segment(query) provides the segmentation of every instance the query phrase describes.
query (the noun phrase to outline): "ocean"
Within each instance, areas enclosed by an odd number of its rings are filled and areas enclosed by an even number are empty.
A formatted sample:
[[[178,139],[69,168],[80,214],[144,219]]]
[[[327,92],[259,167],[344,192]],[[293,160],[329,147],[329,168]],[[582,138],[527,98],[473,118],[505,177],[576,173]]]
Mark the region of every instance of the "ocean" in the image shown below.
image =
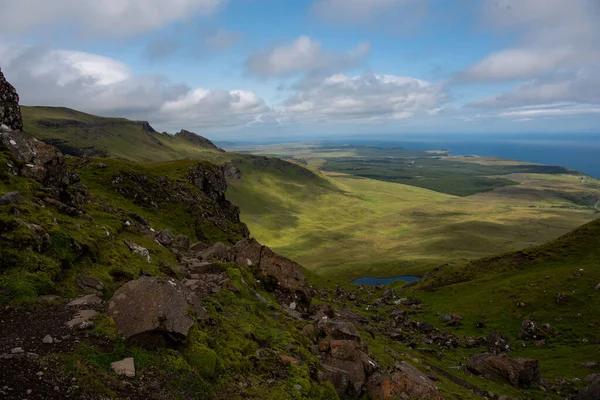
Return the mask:
[[[465,135],[445,134],[420,134],[418,135],[399,135],[374,137],[367,139],[355,136],[350,138],[332,140],[328,142],[385,147],[403,147],[407,149],[444,149],[449,151],[451,155],[469,155],[494,156],[507,159],[551,165],[562,166],[577,170],[600,180],[600,134],[571,134],[553,135],[529,134],[525,135],[505,134],[494,136],[480,136],[472,134]]]

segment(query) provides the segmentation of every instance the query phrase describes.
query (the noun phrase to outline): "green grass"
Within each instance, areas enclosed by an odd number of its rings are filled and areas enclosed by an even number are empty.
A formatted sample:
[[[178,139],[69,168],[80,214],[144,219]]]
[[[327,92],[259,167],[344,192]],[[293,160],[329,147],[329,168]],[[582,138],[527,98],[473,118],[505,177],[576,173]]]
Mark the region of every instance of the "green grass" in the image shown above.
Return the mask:
[[[489,177],[493,175],[506,175],[514,173],[566,174],[570,172],[567,168],[537,165],[511,165],[502,166],[450,161],[452,159],[424,158],[384,158],[380,156],[376,158],[357,159],[353,158],[345,158],[329,160],[323,165],[322,169],[328,171],[334,171],[367,178],[411,185],[457,196],[467,196],[492,190],[509,185],[517,185],[515,181],[498,177]]]
[[[419,284],[411,293],[421,298],[425,305],[423,319],[440,326],[437,316],[441,313],[457,312],[464,317],[463,326],[455,330],[458,335],[478,335],[495,330],[505,333],[515,341],[513,355],[540,359],[543,374],[548,378],[561,377],[569,379],[583,376],[590,370],[580,366],[582,362],[596,360],[600,356],[599,335],[597,327],[600,322],[600,291],[593,290],[600,280],[598,265],[600,257],[600,218],[556,240],[535,248],[477,260],[462,269],[447,267]],[[523,319],[532,319],[541,325],[548,322],[555,333],[548,337],[544,346],[532,346],[529,342],[525,348],[517,339]],[[557,293],[566,293],[568,301],[560,305],[556,302]],[[475,321],[483,321],[486,325],[484,331],[475,327]],[[517,302],[524,302],[526,307],[517,307]]]
[[[216,161],[222,161],[223,157],[220,152],[192,143],[184,137],[171,135],[155,132],[146,121],[133,121],[122,118],[105,118],[92,115],[66,108],[44,107],[30,107],[24,106],[21,108],[24,124],[24,130],[34,137],[58,147],[65,153],[79,156],[86,155],[104,157],[111,156],[126,160],[142,162],[157,161],[169,161],[189,158]]]
[[[312,181],[282,176],[272,176],[262,171],[254,174],[248,173],[241,180],[233,182],[227,194],[242,210],[242,218],[257,239],[318,273],[348,280],[367,275],[381,277],[411,274],[421,275],[445,262],[460,265],[480,257],[540,244],[553,239],[595,218],[595,212],[569,200],[587,193],[596,196],[600,193],[597,181],[582,184],[575,176],[531,174],[510,175],[521,184],[469,197],[456,197],[416,187],[349,176],[335,173],[319,174],[328,184],[315,185]]]

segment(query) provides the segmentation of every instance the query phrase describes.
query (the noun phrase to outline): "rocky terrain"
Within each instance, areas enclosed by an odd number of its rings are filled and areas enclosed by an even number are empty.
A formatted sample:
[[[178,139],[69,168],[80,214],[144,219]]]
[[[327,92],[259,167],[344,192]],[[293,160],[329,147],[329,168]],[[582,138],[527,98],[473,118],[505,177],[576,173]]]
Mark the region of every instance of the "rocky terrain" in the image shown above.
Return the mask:
[[[549,323],[540,324],[533,318],[524,318],[519,332],[503,332],[487,328],[484,316],[472,325],[477,334],[468,334],[460,329],[472,322],[457,312],[433,313],[426,292],[442,282],[443,271],[433,271],[420,286],[363,287],[323,280],[253,239],[239,217],[239,209],[226,199],[226,175],[239,179],[239,171],[230,165],[221,166],[189,160],[147,165],[108,159],[65,157],[58,149],[23,134],[17,93],[0,73],[0,371],[0,397],[8,399],[351,399],[563,399],[599,399],[600,386],[598,353],[590,354],[585,376],[575,379],[548,377],[536,358],[513,356],[513,348],[542,346],[561,336]],[[555,302],[568,302],[570,297],[563,293]],[[447,282],[456,282],[455,276],[447,275]],[[253,162],[274,162],[256,157]]]

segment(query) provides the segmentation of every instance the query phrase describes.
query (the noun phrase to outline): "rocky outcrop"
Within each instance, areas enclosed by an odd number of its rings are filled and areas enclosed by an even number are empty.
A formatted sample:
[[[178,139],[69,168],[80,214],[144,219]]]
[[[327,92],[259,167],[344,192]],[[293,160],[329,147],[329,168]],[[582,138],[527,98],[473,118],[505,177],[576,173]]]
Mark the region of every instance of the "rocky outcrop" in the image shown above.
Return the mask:
[[[235,262],[240,265],[255,266],[262,275],[266,277],[273,277],[281,288],[291,293],[299,296],[301,300],[310,301],[310,289],[302,271],[302,267],[293,261],[286,258],[275,253],[269,248],[260,244],[254,239],[244,239],[236,244],[232,249]]]
[[[221,151],[219,152],[224,152],[225,151],[219,148],[212,142],[208,139],[195,133],[185,130],[181,130],[179,133],[175,134],[176,139],[178,137],[184,138],[190,142],[196,145],[205,149]]]
[[[467,366],[468,370],[477,375],[481,375],[490,380],[503,380],[516,387],[527,387],[536,384],[540,382],[540,368],[537,360],[522,358],[510,358],[505,355],[496,355],[489,353],[475,354],[469,358]]]
[[[1,70],[0,71],[0,125],[4,125],[11,130],[23,130],[23,125],[19,103],[19,97],[15,89],[5,78]]]
[[[0,150],[6,150],[11,153],[14,158],[19,164],[15,167],[19,175],[33,179],[47,186],[62,186],[69,183],[65,162],[62,153],[54,147],[46,144],[35,139],[28,139],[21,131],[13,130],[4,125],[0,127]]]
[[[9,151],[18,165],[10,165],[9,169],[13,172],[25,177],[34,179],[47,186],[59,186],[68,184],[68,179],[65,162],[62,153],[54,147],[41,142],[35,139],[29,139],[21,132],[23,126],[19,104],[19,98],[15,88],[6,81],[3,75],[0,71],[0,151]]]
[[[199,163],[189,168],[186,177],[188,182],[182,182],[167,176],[150,176],[129,171],[116,171],[106,184],[121,195],[131,200],[138,205],[156,212],[167,208],[178,207],[186,212],[190,217],[190,225],[194,227],[197,238],[204,243],[211,244],[218,238],[226,237],[232,244],[248,236],[249,232],[247,226],[240,221],[240,209],[225,198],[227,183],[223,172],[220,167],[207,163]],[[165,235],[160,238],[165,244],[172,243],[177,238],[169,236],[165,231]]]
[[[148,347],[164,345],[173,342],[187,342],[188,333],[194,322],[194,317],[202,318],[206,317],[206,311],[202,306],[198,297],[188,288],[178,281],[170,278],[145,277],[127,283],[115,292],[109,303],[107,315],[115,320],[116,328],[125,339]]]
[[[410,399],[444,400],[445,398],[439,391],[433,380],[411,365],[405,362],[401,362],[395,366],[392,372],[386,373],[382,371],[377,372],[369,379],[368,386],[368,393],[373,400]]]
[[[17,192],[10,192],[0,196],[0,206],[3,205],[8,205],[12,204],[17,203],[23,200],[22,196]]]
[[[314,351],[321,361],[323,368],[319,375],[319,379],[331,382],[342,399],[346,396],[358,397],[364,392],[368,376],[380,368],[378,363],[369,356],[367,345],[362,342],[360,335],[356,329],[351,323],[340,320],[332,320],[324,316],[318,324],[320,340],[314,347]]]
[[[488,352],[495,354],[499,354],[509,352],[511,349],[510,339],[507,336],[503,335],[499,332],[492,332],[487,336],[486,340],[488,344]]]
[[[523,320],[521,328],[519,335],[519,339],[524,340],[538,340],[543,339],[545,335],[543,333],[535,322],[531,320]]]

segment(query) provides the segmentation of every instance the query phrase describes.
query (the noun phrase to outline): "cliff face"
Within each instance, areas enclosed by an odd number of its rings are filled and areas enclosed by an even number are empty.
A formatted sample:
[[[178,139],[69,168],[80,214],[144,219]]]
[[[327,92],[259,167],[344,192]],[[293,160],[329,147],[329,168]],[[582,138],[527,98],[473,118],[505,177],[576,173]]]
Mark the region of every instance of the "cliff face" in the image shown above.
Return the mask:
[[[23,124],[20,111],[19,102],[19,97],[14,87],[8,82],[6,80],[0,69],[0,124],[2,124],[13,130],[23,130]]]
[[[219,148],[213,143],[209,139],[186,130],[182,130],[174,136],[178,137],[182,137],[194,144],[207,149],[215,150],[220,151],[224,151]]]

